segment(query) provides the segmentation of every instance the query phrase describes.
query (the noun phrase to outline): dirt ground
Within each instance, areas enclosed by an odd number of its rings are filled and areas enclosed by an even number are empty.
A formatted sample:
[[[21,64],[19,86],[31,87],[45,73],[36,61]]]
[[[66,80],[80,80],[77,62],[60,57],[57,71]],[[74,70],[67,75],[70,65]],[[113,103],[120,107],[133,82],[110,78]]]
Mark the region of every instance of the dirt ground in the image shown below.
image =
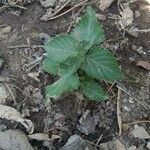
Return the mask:
[[[79,7],[62,16],[52,20],[47,21],[41,19],[48,9],[43,6],[39,1],[34,1],[23,4],[19,0],[19,4],[15,3],[15,7],[11,6],[7,7],[2,12],[1,8],[5,6],[2,2],[0,9],[0,57],[3,61],[3,65],[0,69],[0,86],[6,85],[9,90],[10,97],[7,98],[4,104],[12,107],[16,109],[26,117],[24,118],[31,120],[34,125],[34,133],[45,133],[51,138],[55,135],[59,136],[59,138],[54,138],[51,143],[54,148],[58,150],[66,143],[69,137],[75,134],[79,135],[88,143],[100,150],[100,144],[108,142],[117,139],[125,146],[127,150],[131,147],[135,146],[136,149],[147,150],[146,146],[150,139],[139,138],[134,136],[133,131],[136,125],[144,128],[150,136],[150,75],[149,71],[150,65],[150,31],[143,32],[139,31],[133,34],[128,30],[134,27],[141,29],[149,29],[150,25],[150,10],[147,12],[139,7],[138,2],[132,2],[128,5],[134,14],[132,22],[122,30],[118,26],[120,11],[120,9],[117,2],[113,2],[108,8],[103,11],[99,10],[99,3],[90,1],[86,2],[86,5],[79,6]],[[99,20],[102,24],[106,35],[106,39],[103,45],[111,50],[116,57],[122,70],[125,75],[124,81],[117,81],[112,84],[108,83],[102,83],[109,96],[109,100],[101,103],[92,102],[82,97],[80,93],[76,92],[63,96],[58,101],[46,101],[44,87],[48,84],[53,83],[56,77],[46,73],[42,70],[41,63],[44,57],[44,49],[41,47],[48,36],[52,37],[61,33],[66,33],[70,27],[70,25],[75,23],[76,18],[82,16],[86,7],[90,5],[96,10]],[[26,129],[22,125],[17,122],[13,122],[6,119],[0,119],[0,126],[5,124],[6,130],[13,129],[18,129],[22,131],[27,135]],[[51,149],[44,145],[42,141],[34,140],[29,140],[34,149],[41,150]],[[81,2],[82,0],[70,2],[59,14],[64,12]],[[61,3],[57,3],[52,7],[55,11],[62,6],[63,6],[66,1]],[[87,113],[85,121],[81,127],[80,122],[81,118]],[[128,1],[122,0],[120,2],[123,7]],[[119,126],[121,127],[120,131],[122,131],[121,135],[119,135]],[[83,6],[84,6],[80,12],[77,11]],[[83,127],[88,128],[86,132]],[[121,122],[117,120],[121,117]],[[79,14],[75,17],[77,13]]]

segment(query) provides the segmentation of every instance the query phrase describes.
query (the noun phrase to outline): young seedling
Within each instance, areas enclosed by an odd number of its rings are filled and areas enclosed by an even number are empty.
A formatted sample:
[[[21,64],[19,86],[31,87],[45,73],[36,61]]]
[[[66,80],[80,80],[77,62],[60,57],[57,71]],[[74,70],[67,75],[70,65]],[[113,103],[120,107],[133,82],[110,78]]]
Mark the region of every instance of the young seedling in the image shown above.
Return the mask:
[[[95,11],[90,7],[88,7],[85,14],[82,18],[77,24],[73,31],[69,34],[59,35],[48,41],[44,46],[46,53],[47,51],[47,56],[43,63],[43,69],[47,72],[54,75],[57,75],[61,78],[52,84],[46,87],[46,95],[51,98],[57,98],[61,96],[61,95],[70,91],[79,90],[90,100],[99,101],[105,100],[107,96],[101,87],[95,80],[102,80],[109,81],[118,80],[122,79],[122,75],[121,71],[118,66],[117,62],[113,56],[110,51],[100,46],[104,39],[104,32],[102,29],[102,27],[97,20]]]

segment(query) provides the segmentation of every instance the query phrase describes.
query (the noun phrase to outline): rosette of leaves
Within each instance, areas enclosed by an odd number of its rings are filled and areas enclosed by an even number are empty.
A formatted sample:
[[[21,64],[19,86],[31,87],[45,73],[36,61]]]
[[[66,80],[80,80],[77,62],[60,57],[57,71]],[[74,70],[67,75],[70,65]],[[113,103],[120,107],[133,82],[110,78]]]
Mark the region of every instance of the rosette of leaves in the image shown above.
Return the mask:
[[[62,94],[79,89],[89,100],[100,101],[107,99],[105,93],[101,87],[96,80],[103,80],[110,81],[122,79],[122,74],[118,66],[117,62],[113,56],[110,51],[100,46],[104,39],[104,32],[101,25],[97,20],[95,11],[89,6],[86,10],[85,15],[81,19],[76,25],[73,31],[69,34],[59,35],[49,40],[44,46],[46,53],[47,51],[47,56],[43,63],[43,69],[47,72],[54,75],[58,75],[59,79],[51,85],[46,86],[46,95],[51,98],[59,98]]]

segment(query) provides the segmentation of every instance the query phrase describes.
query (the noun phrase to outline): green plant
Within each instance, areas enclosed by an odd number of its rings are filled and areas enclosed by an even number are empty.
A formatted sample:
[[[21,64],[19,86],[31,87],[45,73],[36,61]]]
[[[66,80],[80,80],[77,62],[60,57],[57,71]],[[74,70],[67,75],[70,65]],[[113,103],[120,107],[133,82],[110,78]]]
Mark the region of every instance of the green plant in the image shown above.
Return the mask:
[[[85,14],[81,20],[77,24],[73,31],[69,34],[61,35],[55,37],[47,42],[44,47],[47,53],[47,57],[45,59],[43,63],[43,68],[45,71],[54,75],[59,75],[60,79],[53,83],[54,84],[46,86],[46,93],[48,97],[53,98],[57,98],[63,93],[77,89],[83,92],[83,94],[91,100],[100,101],[106,99],[105,93],[100,86],[95,80],[105,80],[110,81],[117,80],[122,78],[122,74],[117,64],[117,62],[111,53],[106,49],[101,47],[100,44],[104,39],[104,33],[101,26],[98,22],[94,10],[90,7],[88,7]]]

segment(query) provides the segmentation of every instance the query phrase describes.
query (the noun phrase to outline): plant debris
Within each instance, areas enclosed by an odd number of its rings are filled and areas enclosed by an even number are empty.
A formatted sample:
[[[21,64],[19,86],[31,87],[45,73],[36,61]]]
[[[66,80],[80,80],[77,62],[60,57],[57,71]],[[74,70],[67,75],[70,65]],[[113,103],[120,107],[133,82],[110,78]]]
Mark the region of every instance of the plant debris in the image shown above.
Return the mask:
[[[23,118],[19,112],[15,109],[11,107],[4,105],[0,105],[0,111],[1,109],[0,114],[0,118],[4,119],[11,120],[21,123],[26,129],[29,134],[33,133],[34,129],[34,126],[32,122],[30,121],[32,120],[27,119],[23,119]]]
[[[132,10],[131,10],[129,6],[128,6],[124,8],[120,13],[119,26],[120,24],[121,29],[123,29],[128,26],[132,23],[134,18],[133,15],[134,15]]]
[[[99,6],[99,9],[103,11],[109,7],[115,0],[100,0],[99,4],[100,2]]]
[[[137,64],[137,66],[141,67],[149,71],[150,71],[150,63],[149,63],[145,61],[138,61]]]

